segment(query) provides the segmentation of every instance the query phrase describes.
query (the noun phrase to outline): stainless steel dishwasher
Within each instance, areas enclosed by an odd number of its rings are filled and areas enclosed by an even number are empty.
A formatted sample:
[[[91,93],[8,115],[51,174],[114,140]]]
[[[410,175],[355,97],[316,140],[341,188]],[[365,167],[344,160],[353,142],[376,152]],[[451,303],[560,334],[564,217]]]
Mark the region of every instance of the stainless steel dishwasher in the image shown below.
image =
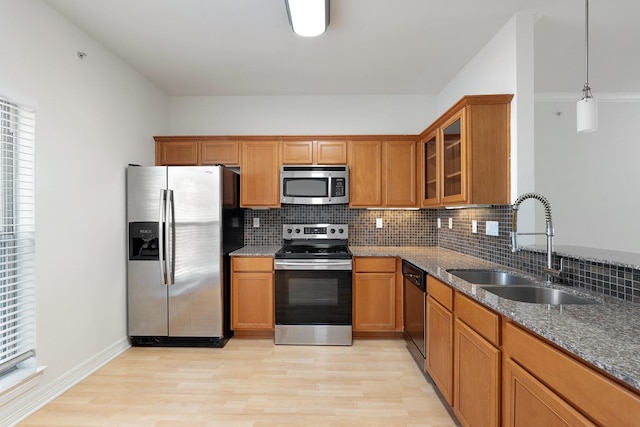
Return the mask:
[[[408,348],[412,355],[423,371],[425,370],[426,352],[426,338],[425,334],[426,322],[426,272],[408,261],[403,260],[402,265],[403,282],[404,336]]]

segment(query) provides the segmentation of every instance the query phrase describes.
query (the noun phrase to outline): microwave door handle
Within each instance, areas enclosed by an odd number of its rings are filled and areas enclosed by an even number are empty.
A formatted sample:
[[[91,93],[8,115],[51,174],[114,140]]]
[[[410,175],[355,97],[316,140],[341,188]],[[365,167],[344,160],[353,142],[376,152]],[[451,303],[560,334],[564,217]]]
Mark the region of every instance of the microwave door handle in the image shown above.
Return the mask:
[[[331,202],[332,196],[332,178],[331,173],[329,173],[328,178],[328,201]]]

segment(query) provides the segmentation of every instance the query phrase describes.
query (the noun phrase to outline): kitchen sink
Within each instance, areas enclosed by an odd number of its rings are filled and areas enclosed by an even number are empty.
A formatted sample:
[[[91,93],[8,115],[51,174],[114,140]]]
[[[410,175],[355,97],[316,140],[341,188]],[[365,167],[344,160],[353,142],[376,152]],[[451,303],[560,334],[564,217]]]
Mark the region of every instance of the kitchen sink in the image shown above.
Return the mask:
[[[536,285],[536,282],[530,279],[509,272],[493,270],[473,269],[449,269],[447,272],[466,281],[474,284],[487,285],[527,285],[532,286]]]
[[[481,286],[481,288],[498,296],[507,299],[521,302],[543,304],[597,304],[598,301],[572,294],[561,290],[536,286]]]

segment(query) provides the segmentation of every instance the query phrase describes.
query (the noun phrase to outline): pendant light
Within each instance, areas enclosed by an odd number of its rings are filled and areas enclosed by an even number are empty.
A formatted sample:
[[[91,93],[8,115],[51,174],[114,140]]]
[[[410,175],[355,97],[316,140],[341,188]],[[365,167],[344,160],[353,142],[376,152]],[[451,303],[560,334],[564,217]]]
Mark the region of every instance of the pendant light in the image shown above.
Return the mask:
[[[598,127],[598,107],[596,99],[593,97],[589,83],[588,65],[589,53],[589,0],[585,0],[585,83],[583,89],[583,96],[581,100],[577,102],[577,133],[586,133],[596,131]]]
[[[323,34],[329,24],[330,10],[330,0],[285,0],[286,7],[290,25],[295,33],[305,37],[313,37]]]

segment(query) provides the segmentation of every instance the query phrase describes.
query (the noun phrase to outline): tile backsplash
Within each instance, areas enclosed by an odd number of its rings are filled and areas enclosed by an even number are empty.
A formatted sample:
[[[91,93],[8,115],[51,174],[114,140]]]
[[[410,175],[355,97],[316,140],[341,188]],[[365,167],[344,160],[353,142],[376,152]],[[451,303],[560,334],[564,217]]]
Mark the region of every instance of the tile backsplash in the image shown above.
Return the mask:
[[[522,250],[516,253],[511,252],[509,233],[511,225],[511,205],[503,205],[484,208],[400,210],[350,209],[345,205],[326,205],[312,206],[290,205],[279,209],[257,210],[246,209],[245,214],[245,245],[273,245],[278,246],[282,244],[282,225],[292,223],[345,223],[349,225],[349,244],[360,246],[438,246],[483,259],[543,278],[546,263],[546,254],[538,251]],[[564,284],[583,288],[629,301],[640,302],[640,270],[618,265],[564,256],[564,269],[561,277]],[[485,221],[496,221],[500,224],[498,236],[485,235]],[[477,234],[471,232],[473,219],[477,221]],[[556,254],[553,267],[560,268],[560,258]],[[253,228],[253,218],[259,218],[260,228]],[[382,228],[376,228],[376,218],[382,218]],[[437,228],[437,218],[441,218],[441,228]],[[452,229],[448,228],[450,218],[452,222]]]

